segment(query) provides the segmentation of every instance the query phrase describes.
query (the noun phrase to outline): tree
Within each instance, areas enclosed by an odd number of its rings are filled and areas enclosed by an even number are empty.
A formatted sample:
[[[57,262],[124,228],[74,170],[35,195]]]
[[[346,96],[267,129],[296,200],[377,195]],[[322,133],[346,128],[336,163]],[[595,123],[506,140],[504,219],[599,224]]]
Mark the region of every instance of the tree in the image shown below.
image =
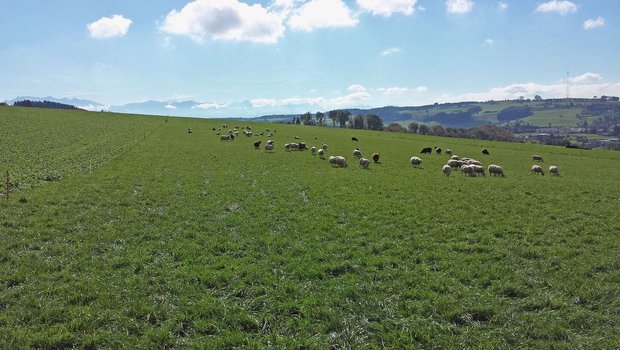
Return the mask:
[[[539,95],[535,95],[534,100],[537,101],[542,101],[542,97]]]
[[[332,120],[332,127],[334,127],[334,129],[336,125],[336,121],[338,118],[338,111],[336,110],[332,110],[328,112],[328,118]]]
[[[305,125],[314,125],[313,119],[312,116],[313,115],[309,112],[307,112],[301,116],[302,123]]]
[[[338,110],[337,113],[337,118],[341,128],[345,128],[346,127],[346,123],[350,120],[351,113],[349,111],[345,110]]]
[[[444,136],[446,133],[444,129],[441,125],[433,125],[431,128],[433,135],[438,136]]]
[[[352,121],[352,127],[355,129],[364,129],[365,127],[365,119],[363,115],[359,114],[355,116]]]
[[[421,124],[419,127],[419,134],[425,135],[429,134],[430,130],[429,126],[425,124]]]
[[[383,122],[381,118],[375,114],[369,114],[365,116],[367,128],[370,130],[375,130],[380,131],[384,129]]]
[[[408,126],[408,128],[409,132],[414,133],[414,134],[417,133],[420,125],[416,122],[411,122]]]
[[[319,126],[324,126],[324,122],[325,116],[322,112],[318,111],[315,116],[316,120],[316,124]]]

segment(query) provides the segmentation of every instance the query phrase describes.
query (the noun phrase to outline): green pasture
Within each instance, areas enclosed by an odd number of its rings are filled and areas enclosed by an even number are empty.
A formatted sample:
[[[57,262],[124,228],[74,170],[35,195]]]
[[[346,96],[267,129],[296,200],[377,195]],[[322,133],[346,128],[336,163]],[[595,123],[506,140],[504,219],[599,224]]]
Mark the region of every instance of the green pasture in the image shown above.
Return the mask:
[[[620,347],[620,224],[617,211],[620,206],[620,160],[617,152],[597,150],[587,151],[546,146],[265,123],[129,116],[107,113],[61,112],[12,108],[0,109],[2,174],[9,168],[17,174],[62,174],[56,181],[38,181],[39,175],[27,176],[8,201],[0,196],[0,348],[260,349],[559,348],[609,349]],[[445,178],[440,170],[448,155],[420,155],[421,147],[436,147],[503,166],[507,177],[466,177],[456,172]],[[215,130],[224,124],[251,127],[255,133],[274,131],[275,153],[254,149],[252,143],[267,136],[240,136],[232,142],[221,141]],[[309,152],[286,152],[283,146],[297,135],[310,146],[328,144],[327,154],[347,156],[348,168],[334,168]],[[543,155],[545,169],[552,164],[560,167],[561,177],[531,175],[531,154]],[[356,146],[366,156],[379,151],[382,162],[362,170],[350,154]],[[419,170],[408,164],[414,154],[424,160]],[[480,154],[483,147],[490,151],[489,157]]]
[[[582,109],[558,109],[556,110],[543,110],[533,111],[533,115],[529,117],[521,119],[522,123],[530,123],[528,124],[544,127],[551,125],[551,127],[575,127],[583,121],[577,118],[577,115],[581,113]]]

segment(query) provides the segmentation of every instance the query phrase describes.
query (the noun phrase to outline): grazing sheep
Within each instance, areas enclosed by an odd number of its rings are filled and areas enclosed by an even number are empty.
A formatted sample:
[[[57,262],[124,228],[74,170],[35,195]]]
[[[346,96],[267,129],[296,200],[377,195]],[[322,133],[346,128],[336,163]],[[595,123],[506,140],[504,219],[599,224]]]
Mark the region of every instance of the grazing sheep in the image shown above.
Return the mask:
[[[451,167],[451,168],[458,169],[463,165],[463,162],[459,160],[451,159],[450,159],[447,164],[447,165]]]
[[[442,167],[442,171],[444,175],[445,176],[450,176],[452,169],[449,165],[445,165]]]
[[[318,140],[318,137],[316,136],[313,138],[316,140]]]
[[[450,149],[446,149],[445,152],[446,154],[451,155],[452,155],[452,150]]]
[[[220,135],[220,140],[223,141],[230,141],[234,140],[234,137],[236,137],[232,134],[228,134],[226,135]]]
[[[532,155],[531,159],[537,161],[544,162],[543,157],[539,155]]]
[[[439,154],[437,155],[441,154],[442,150],[441,148],[435,147],[435,150],[436,154]]]
[[[432,148],[430,147],[426,147],[422,149],[420,153],[423,154],[427,154],[425,153],[431,154],[432,152]]]
[[[274,147],[273,143],[267,143],[265,146],[265,152],[273,152],[274,148]]]
[[[540,173],[543,177],[544,175],[544,173],[543,168],[538,165],[532,165],[531,172],[535,174]]]
[[[360,150],[356,148],[356,149],[352,151],[354,152],[352,152],[354,157],[359,158],[363,157],[362,156],[361,152]]]
[[[298,149],[301,151],[306,150],[308,149],[307,145],[303,142],[299,142],[298,145]]]
[[[465,163],[469,165],[476,165],[480,166],[481,164],[478,160],[472,159],[467,159],[463,161],[465,162]]]
[[[479,174],[483,176],[486,176],[486,174],[483,166],[479,165],[470,165],[473,169],[475,174],[477,175]]]
[[[259,149],[261,144],[261,141],[255,141],[254,143],[254,147],[255,149]]]
[[[345,158],[341,156],[330,156],[329,158],[329,162],[332,167],[347,167],[347,163]]]
[[[482,149],[482,154],[486,155],[490,155],[489,151],[485,148]]]
[[[298,136],[294,136],[294,139],[298,140],[302,138]]]
[[[374,162],[375,163],[379,163],[380,158],[380,154],[375,152],[375,153],[372,154],[372,158]]]
[[[452,154],[451,159],[456,160],[460,160],[460,157],[457,155],[453,155]]]
[[[267,144],[272,144],[275,142],[273,140],[269,140],[268,139]]]
[[[297,150],[297,152],[300,148],[298,143],[290,143],[290,148],[292,151]]]
[[[364,169],[368,169],[369,167],[370,161],[368,159],[364,158],[360,158],[359,162],[360,166]]]
[[[492,164],[488,166],[488,171],[490,175],[494,175],[495,176],[499,175],[503,177],[505,176],[503,169],[501,166],[493,164]]]
[[[472,166],[471,165],[463,164],[460,169],[463,174],[470,176],[475,176],[475,172]]]
[[[323,150],[327,150],[328,146],[328,145],[324,143],[324,145],[323,143],[321,147]]]
[[[324,159],[325,159],[325,150],[323,148],[319,148],[321,149],[318,149],[318,152],[319,158]]]
[[[188,133],[192,133],[192,128],[188,128],[187,131]]]
[[[291,145],[290,143],[286,143],[285,145],[285,149],[286,151],[290,151],[291,149]]]
[[[355,137],[352,137],[351,140],[355,142],[356,142],[360,141]]]
[[[560,176],[559,169],[557,166],[553,165],[552,164],[549,168],[549,173],[555,176]]]
[[[316,147],[312,146],[310,149],[311,153],[311,155],[315,155],[317,150]]]
[[[414,156],[410,158],[410,162],[413,167],[419,167],[421,165],[422,161],[422,159]]]

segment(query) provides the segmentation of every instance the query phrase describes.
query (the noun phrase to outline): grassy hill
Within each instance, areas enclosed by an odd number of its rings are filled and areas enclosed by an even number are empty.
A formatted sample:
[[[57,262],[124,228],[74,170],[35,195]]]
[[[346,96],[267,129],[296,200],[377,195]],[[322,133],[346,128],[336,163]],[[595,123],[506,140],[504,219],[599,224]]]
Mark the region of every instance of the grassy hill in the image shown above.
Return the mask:
[[[256,133],[275,128],[275,153],[253,150],[252,142],[266,137],[238,137],[234,142],[222,142],[212,129],[222,127],[222,121],[131,116],[108,113],[61,112],[0,108],[2,174],[7,168],[46,175],[67,168],[58,181],[33,182],[13,193],[10,201],[0,200],[0,348],[359,348],[612,348],[620,346],[617,333],[620,316],[620,225],[617,219],[620,186],[618,153],[392,133],[230,121],[229,126],[251,126]],[[452,149],[457,154],[504,166],[507,177],[443,176],[440,170],[448,156],[418,154],[426,145]],[[328,155],[346,155],[350,166],[337,170],[308,152],[284,152],[284,145],[296,136],[312,145],[328,144]],[[532,153],[544,156],[544,166],[559,165],[561,177],[531,175]],[[381,152],[381,162],[363,171],[350,155],[355,146],[365,154]],[[408,160],[413,154],[424,158],[421,169],[412,168]],[[20,153],[44,152],[45,157],[14,156]],[[487,147],[492,155],[481,157],[482,147]],[[84,167],[90,157],[98,159],[91,167]]]

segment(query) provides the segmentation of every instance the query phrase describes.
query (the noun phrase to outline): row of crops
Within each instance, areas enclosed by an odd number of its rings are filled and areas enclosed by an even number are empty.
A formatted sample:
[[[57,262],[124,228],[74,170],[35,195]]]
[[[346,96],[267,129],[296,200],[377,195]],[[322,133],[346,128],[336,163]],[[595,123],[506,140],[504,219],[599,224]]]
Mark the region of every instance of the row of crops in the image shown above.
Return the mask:
[[[163,118],[136,116],[129,118],[115,114],[68,110],[52,110],[33,108],[9,107],[0,107],[0,172],[2,176],[1,193],[5,192],[6,172],[10,177],[10,191],[14,192],[20,189],[31,188],[46,182],[59,180],[69,175],[90,171],[122,153],[164,122]]]

